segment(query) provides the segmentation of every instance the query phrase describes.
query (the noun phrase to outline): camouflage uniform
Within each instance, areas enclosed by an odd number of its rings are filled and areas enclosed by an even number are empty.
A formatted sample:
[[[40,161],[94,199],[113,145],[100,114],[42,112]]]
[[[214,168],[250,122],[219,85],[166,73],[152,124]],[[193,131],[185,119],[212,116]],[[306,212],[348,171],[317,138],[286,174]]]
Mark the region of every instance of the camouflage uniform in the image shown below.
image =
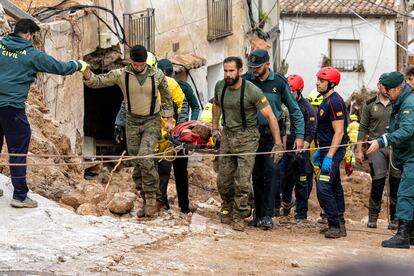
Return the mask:
[[[172,117],[174,113],[171,93],[164,75],[161,71],[148,65],[145,75],[136,74],[130,65],[120,69],[113,70],[106,74],[100,75],[92,75],[91,79],[84,83],[91,88],[98,88],[118,85],[122,90],[127,109],[126,116],[126,135],[128,151],[130,155],[148,155],[155,153],[155,146],[157,142],[161,137],[161,121],[159,113],[164,117]],[[156,192],[159,182],[159,176],[153,159],[138,159],[133,162],[134,166],[133,178],[137,186],[142,186],[143,193],[152,193]],[[153,93],[157,94],[158,89],[161,100],[157,99],[153,102]],[[155,92],[153,92],[152,85],[152,81],[154,81]],[[154,102],[154,107],[151,115],[151,106]]]
[[[244,121],[240,105],[241,96],[241,88],[238,89],[226,88],[225,96],[222,97],[224,82],[223,80],[217,83],[215,89],[215,103],[221,106],[223,118],[223,129],[221,141],[220,152],[222,154],[254,153],[258,150],[259,136],[257,121],[257,112],[268,105],[267,100],[261,90],[247,80],[243,80],[245,83],[245,91],[243,100],[244,112]],[[255,160],[255,155],[239,155],[237,156],[223,156],[219,158],[219,165],[217,183],[218,188],[222,201],[222,211],[227,211],[231,213],[234,218],[244,218],[250,215],[250,207],[248,203],[249,195],[252,189],[251,184],[251,176]]]

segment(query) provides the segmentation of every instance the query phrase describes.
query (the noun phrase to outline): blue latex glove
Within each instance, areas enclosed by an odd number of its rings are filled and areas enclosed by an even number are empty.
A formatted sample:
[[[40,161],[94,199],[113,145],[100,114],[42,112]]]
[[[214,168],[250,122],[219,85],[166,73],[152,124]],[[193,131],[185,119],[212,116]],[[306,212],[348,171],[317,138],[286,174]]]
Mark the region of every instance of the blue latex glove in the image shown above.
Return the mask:
[[[323,172],[330,172],[332,165],[332,158],[327,156],[326,156],[323,161],[322,167],[321,170]]]
[[[315,150],[317,151],[313,154],[312,159],[312,163],[315,165],[313,166],[320,167],[321,163],[320,158],[320,154],[319,150]]]

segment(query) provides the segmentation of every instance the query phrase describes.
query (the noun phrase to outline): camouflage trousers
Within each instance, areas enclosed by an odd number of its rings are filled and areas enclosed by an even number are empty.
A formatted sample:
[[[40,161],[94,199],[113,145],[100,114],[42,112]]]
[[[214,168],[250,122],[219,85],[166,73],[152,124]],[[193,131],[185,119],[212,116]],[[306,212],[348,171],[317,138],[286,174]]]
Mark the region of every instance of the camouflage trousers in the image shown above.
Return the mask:
[[[251,177],[256,155],[241,155],[239,156],[223,156],[219,158],[219,164],[217,182],[218,190],[222,200],[222,210],[227,210],[233,213],[234,217],[242,218],[246,217],[250,214],[249,195],[252,190]],[[259,136],[258,128],[253,128],[234,130],[224,129],[222,133],[220,152],[222,154],[254,153],[258,150]]]
[[[129,154],[141,156],[152,154],[155,152],[155,146],[161,135],[161,124],[160,115],[156,114],[152,116],[138,116],[127,112],[126,119],[126,134],[127,146]],[[155,160],[149,158],[147,159],[139,159],[132,162],[134,166],[132,177],[138,189],[145,193],[150,192],[156,192],[159,184],[159,175],[155,164]]]

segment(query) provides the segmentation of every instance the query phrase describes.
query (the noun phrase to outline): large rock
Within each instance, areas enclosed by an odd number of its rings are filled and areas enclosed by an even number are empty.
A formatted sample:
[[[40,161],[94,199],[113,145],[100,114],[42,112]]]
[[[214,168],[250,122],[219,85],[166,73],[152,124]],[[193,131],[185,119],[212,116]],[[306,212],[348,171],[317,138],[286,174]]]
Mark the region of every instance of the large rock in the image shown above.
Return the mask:
[[[69,192],[65,192],[60,200],[61,203],[68,205],[76,209],[82,204],[86,202],[85,197],[80,191],[73,191]]]
[[[108,207],[111,212],[118,214],[124,214],[129,213],[132,209],[134,205],[134,201],[136,200],[136,195],[130,192],[122,192],[120,193],[116,193],[111,201],[109,202]]]
[[[85,203],[81,205],[80,205],[77,210],[76,212],[81,215],[89,215],[98,216],[97,207],[95,204],[89,203]]]
[[[92,185],[88,186],[85,186],[84,190],[83,190],[85,197],[86,202],[88,202],[96,204],[105,200],[106,200],[107,195],[106,194],[103,187],[100,185]]]

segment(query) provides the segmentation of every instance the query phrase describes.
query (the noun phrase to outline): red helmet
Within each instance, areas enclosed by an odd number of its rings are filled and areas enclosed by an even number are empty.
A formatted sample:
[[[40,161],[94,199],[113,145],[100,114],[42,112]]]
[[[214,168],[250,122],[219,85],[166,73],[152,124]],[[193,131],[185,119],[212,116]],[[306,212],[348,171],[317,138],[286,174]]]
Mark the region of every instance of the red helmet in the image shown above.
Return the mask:
[[[321,68],[317,73],[316,76],[321,79],[326,80],[336,85],[339,85],[340,79],[341,78],[340,73],[336,68],[332,67],[323,67],[325,68]]]
[[[297,91],[297,90],[301,91],[302,90],[304,86],[304,82],[302,77],[301,76],[296,74],[292,74],[287,77],[289,85],[292,91]]]

